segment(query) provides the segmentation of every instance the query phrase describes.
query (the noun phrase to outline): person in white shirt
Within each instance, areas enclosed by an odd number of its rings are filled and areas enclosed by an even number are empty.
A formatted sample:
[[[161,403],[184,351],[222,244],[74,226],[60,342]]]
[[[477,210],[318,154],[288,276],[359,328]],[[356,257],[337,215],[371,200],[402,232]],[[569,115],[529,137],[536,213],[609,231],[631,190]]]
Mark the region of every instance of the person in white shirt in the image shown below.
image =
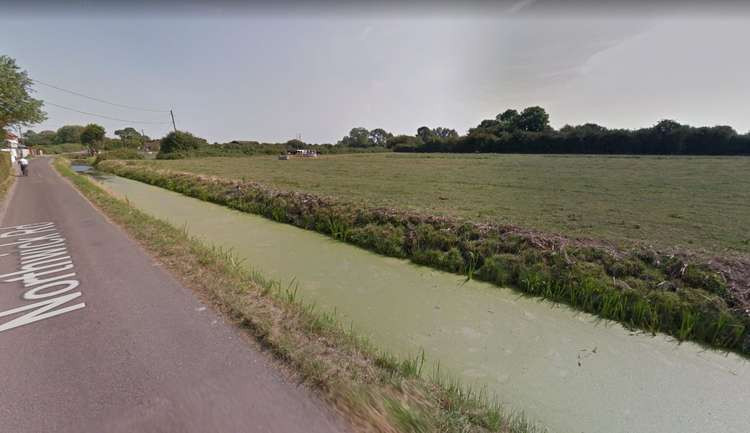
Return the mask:
[[[29,164],[28,160],[24,157],[23,157],[19,159],[19,162],[21,169],[23,177],[28,175],[28,164]]]

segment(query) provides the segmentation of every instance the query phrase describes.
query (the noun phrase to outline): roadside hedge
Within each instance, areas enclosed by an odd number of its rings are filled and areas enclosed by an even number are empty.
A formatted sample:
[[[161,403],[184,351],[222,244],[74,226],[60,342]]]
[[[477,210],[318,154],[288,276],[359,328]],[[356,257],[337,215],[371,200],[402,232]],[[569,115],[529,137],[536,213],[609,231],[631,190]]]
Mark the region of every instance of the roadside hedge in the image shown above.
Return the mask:
[[[133,162],[104,161],[97,165],[100,170],[168,189],[190,196],[325,234],[389,256],[407,258],[413,262],[519,290],[526,294],[567,304],[574,308],[650,332],[664,332],[680,340],[689,340],[750,355],[750,318],[739,308],[725,277],[704,263],[695,263],[685,258],[648,249],[618,250],[609,244],[575,240],[523,230],[516,227],[474,223],[454,218],[425,215],[394,209],[367,207],[313,194],[276,190],[261,184],[151,168]]]

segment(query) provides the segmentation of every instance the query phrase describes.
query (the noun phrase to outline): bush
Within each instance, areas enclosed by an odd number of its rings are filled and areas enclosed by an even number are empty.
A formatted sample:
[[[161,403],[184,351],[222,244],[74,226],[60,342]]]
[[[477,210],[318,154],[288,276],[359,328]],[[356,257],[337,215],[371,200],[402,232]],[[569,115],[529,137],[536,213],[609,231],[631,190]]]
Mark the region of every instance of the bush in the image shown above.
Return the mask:
[[[480,275],[482,279],[492,282],[500,286],[517,285],[519,268],[519,259],[517,255],[509,254],[499,254],[492,256],[485,260],[484,264],[480,269]]]
[[[90,148],[97,148],[101,143],[105,137],[105,130],[102,126],[95,124],[88,124],[82,131],[80,135],[80,139],[82,143]]]
[[[165,154],[176,154],[185,153],[199,148],[202,146],[207,144],[206,140],[195,136],[188,132],[180,131],[176,131],[168,134],[168,135],[161,139],[160,146],[160,155]]]
[[[366,226],[353,229],[350,234],[349,238],[351,242],[384,255],[396,257],[406,257],[403,249],[404,233],[403,228],[394,226],[390,224],[383,225],[371,224],[367,224]]]
[[[129,160],[144,159],[144,156],[136,150],[127,148],[121,148],[117,149],[104,152],[98,154],[96,159],[95,164],[101,161],[109,159],[124,160]]]

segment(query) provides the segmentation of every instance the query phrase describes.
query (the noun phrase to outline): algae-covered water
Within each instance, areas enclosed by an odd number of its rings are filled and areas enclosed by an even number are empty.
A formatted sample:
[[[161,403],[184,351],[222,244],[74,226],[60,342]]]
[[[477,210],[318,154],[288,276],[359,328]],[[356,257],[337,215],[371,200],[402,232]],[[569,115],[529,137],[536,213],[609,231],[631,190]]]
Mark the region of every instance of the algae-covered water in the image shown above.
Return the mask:
[[[377,346],[402,355],[413,355],[423,348],[428,361],[439,361],[441,367],[467,383],[486,387],[510,407],[558,432],[711,432],[744,433],[750,431],[750,364],[736,355],[709,351],[691,343],[677,344],[669,338],[633,333],[616,324],[605,323],[566,307],[519,296],[517,292],[474,281],[467,282],[459,276],[381,256],[318,234],[205,202],[131,180],[106,175],[98,180],[116,195],[127,196],[131,203],[148,213],[188,229],[189,233],[211,243],[233,249],[248,265],[287,285],[294,279],[304,299],[328,311],[335,310],[340,319],[371,338]]]

